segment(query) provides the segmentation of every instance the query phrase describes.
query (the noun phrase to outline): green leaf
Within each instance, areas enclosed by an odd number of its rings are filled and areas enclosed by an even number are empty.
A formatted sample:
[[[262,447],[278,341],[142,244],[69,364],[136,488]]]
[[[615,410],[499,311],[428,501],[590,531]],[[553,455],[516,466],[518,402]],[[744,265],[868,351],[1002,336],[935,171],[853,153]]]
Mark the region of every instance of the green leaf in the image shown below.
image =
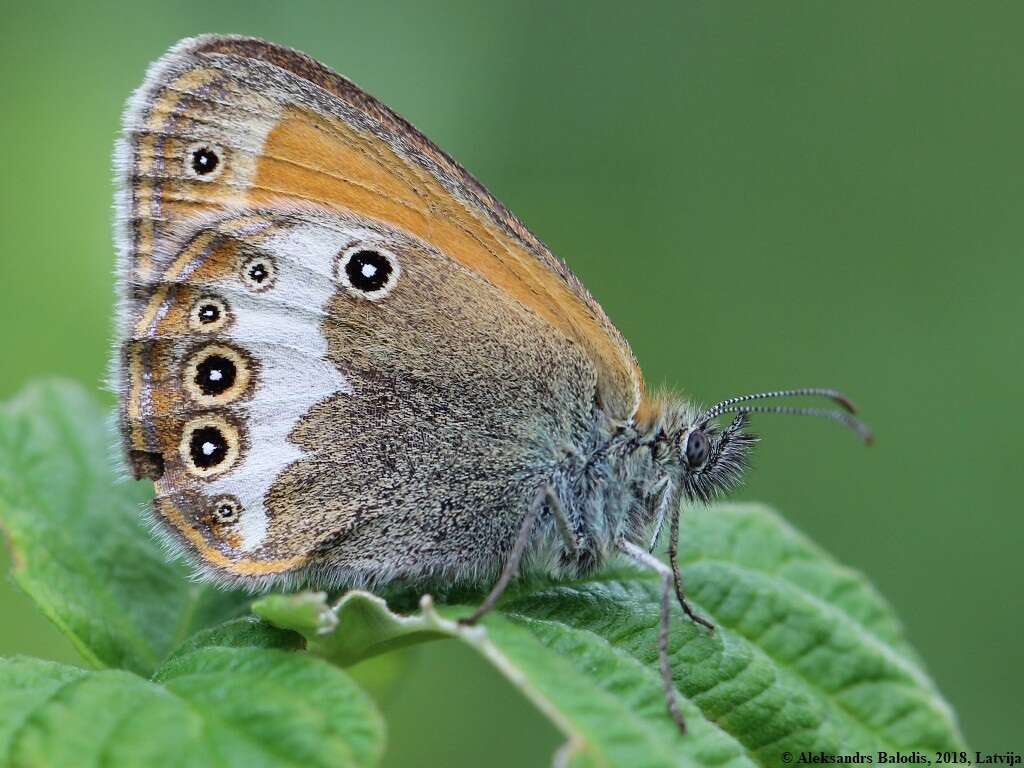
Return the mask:
[[[237,622],[204,634],[206,642],[196,641],[160,669],[151,681],[126,671],[87,671],[40,660],[23,658],[0,660],[0,764],[15,766],[58,765],[126,767],[144,766],[322,766],[326,768],[376,765],[382,753],[384,731],[381,719],[365,694],[340,670],[312,656],[281,650],[295,645],[296,637],[253,622]]]
[[[471,606],[436,607],[428,596],[414,615],[398,616],[381,599],[357,590],[330,607],[322,593],[265,597],[254,609],[282,630],[248,619],[217,623],[237,612],[244,598],[199,587],[185,579],[181,566],[170,566],[140,519],[146,486],[119,480],[107,422],[100,408],[76,386],[51,383],[34,386],[0,411],[0,521],[11,539],[17,581],[95,665],[122,667],[116,671],[86,671],[24,658],[0,662],[0,756],[11,764],[234,764],[371,765],[380,757],[382,727],[366,698],[337,668],[412,643],[448,637],[470,645],[518,687],[568,738],[559,763],[577,766],[778,766],[784,752],[840,754],[964,749],[953,714],[924,670],[891,610],[863,577],[841,566],[762,506],[725,505],[686,511],[682,534],[683,575],[696,608],[718,625],[713,635],[676,615],[669,638],[675,681],[691,731],[683,738],[665,713],[656,652],[660,595],[656,577],[619,563],[588,579],[564,583],[533,581],[517,586],[479,628],[463,628],[453,620],[471,611]],[[303,644],[312,654],[294,653]]]
[[[15,581],[34,599],[44,613],[69,636],[88,663],[148,673],[191,633],[242,611],[245,597],[190,583],[183,565],[172,565],[147,529],[143,516],[152,485],[123,479],[110,420],[95,401],[76,385],[48,381],[30,387],[0,409],[0,526],[7,532],[13,554]]]
[[[311,651],[342,666],[401,645],[445,636],[465,642],[487,658],[566,734],[568,744],[560,758],[579,766],[780,766],[783,752],[809,751],[839,754],[965,749],[952,712],[922,667],[888,606],[863,577],[841,566],[761,505],[721,505],[687,511],[682,531],[684,580],[697,608],[718,626],[713,634],[689,622],[677,611],[669,641],[675,680],[690,730],[682,737],[665,713],[656,653],[660,594],[657,577],[619,565],[589,579],[568,583],[527,584],[511,595],[477,628],[462,628],[453,619],[470,612],[470,607],[450,606],[437,609],[427,597],[416,615],[398,616],[378,596],[351,591],[330,609],[323,595],[270,596],[253,605],[259,616],[303,634]]]

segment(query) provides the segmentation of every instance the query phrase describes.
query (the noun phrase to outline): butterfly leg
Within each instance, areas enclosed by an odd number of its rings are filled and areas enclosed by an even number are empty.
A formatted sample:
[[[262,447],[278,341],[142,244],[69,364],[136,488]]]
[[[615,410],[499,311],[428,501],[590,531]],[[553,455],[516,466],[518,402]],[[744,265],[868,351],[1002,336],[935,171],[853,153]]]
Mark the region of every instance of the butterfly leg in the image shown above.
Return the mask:
[[[651,554],[655,550],[663,528],[673,496],[670,492],[671,488],[671,481],[667,478],[663,478],[654,488],[651,492],[657,494],[657,501],[655,505],[655,528],[649,544],[648,550]]]
[[[493,609],[513,579],[517,575],[521,559],[525,551],[535,524],[541,509],[545,506],[545,501],[551,492],[549,488],[545,487],[540,491],[531,504],[524,518],[515,542],[498,580],[479,607],[469,616],[458,620],[461,625],[474,625],[485,615]]]
[[[553,490],[549,486],[545,492],[544,503],[554,518],[556,526],[566,548],[566,552],[571,558],[575,558],[579,551],[579,544],[571,524]]]
[[[676,597],[684,612],[692,621],[714,631],[714,624],[698,614],[693,610],[685,596],[684,587],[678,560],[679,523],[680,511],[678,503],[672,513],[669,548],[669,557],[674,583]]]
[[[662,582],[660,624],[658,639],[658,653],[664,692],[668,712],[682,733],[686,731],[685,720],[679,707],[678,696],[673,679],[671,664],[668,651],[669,634],[671,615],[671,599],[673,586],[673,574],[670,568],[642,548],[621,539],[618,544],[618,549],[638,564],[659,574]]]

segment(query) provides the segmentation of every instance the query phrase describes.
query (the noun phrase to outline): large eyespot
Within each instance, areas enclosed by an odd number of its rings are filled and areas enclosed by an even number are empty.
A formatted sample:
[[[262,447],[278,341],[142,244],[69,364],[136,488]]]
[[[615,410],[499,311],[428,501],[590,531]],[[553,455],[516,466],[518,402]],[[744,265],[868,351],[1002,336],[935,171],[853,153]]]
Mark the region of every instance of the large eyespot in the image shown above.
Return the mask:
[[[203,405],[214,406],[224,405],[240,398],[248,389],[251,378],[251,367],[248,355],[236,349],[223,345],[214,344],[203,347],[189,358],[184,369],[184,385],[192,399]]]
[[[222,330],[231,320],[229,305],[222,299],[214,296],[203,296],[193,304],[189,312],[188,324],[191,330],[202,333],[210,333]]]
[[[386,296],[396,285],[401,272],[397,257],[392,253],[377,247],[355,246],[342,252],[338,257],[335,270],[337,280],[352,293],[371,300],[378,300]]]
[[[214,521],[221,525],[233,525],[238,522],[241,514],[241,505],[235,497],[231,496],[221,496],[214,499],[211,505],[211,515]]]
[[[710,451],[710,442],[704,432],[699,429],[689,431],[687,436],[684,451],[686,462],[690,469],[699,469],[704,465],[708,458]]]
[[[252,290],[259,292],[269,289],[275,282],[277,273],[275,264],[273,259],[266,255],[253,255],[242,260],[239,274],[244,284]]]
[[[191,419],[185,426],[179,448],[179,452],[188,473],[201,478],[208,478],[227,472],[236,462],[240,453],[240,440],[237,428],[225,419],[215,415],[207,415]]]
[[[223,170],[225,157],[223,149],[218,145],[206,142],[197,142],[189,145],[184,158],[184,166],[186,175],[192,178],[205,181],[210,181],[218,177]]]

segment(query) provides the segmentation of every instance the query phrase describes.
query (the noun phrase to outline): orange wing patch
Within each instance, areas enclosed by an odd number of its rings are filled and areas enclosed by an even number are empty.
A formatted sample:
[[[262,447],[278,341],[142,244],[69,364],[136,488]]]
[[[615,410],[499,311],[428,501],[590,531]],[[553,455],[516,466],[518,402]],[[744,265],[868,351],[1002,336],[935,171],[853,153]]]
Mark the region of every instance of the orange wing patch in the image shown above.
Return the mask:
[[[383,141],[340,120],[327,118],[311,111],[292,108],[269,134],[248,195],[253,206],[272,207],[284,198],[294,202],[303,200],[357,213],[401,229],[420,238],[483,277],[537,313],[553,327],[585,348],[599,371],[599,386],[604,406],[615,408],[615,415],[628,419],[635,407],[636,388],[634,364],[627,348],[610,336],[590,306],[557,275],[494,224],[477,215],[453,196],[433,175],[404,161]]]

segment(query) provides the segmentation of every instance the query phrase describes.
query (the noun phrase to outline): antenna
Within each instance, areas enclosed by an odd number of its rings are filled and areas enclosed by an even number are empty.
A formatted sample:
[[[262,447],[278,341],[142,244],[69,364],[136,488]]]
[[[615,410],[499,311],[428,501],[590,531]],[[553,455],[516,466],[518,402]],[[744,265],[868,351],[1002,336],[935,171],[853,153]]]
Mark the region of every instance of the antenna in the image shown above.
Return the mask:
[[[728,413],[746,414],[759,413],[812,416],[836,421],[857,433],[868,446],[874,442],[872,431],[862,422],[850,415],[857,412],[852,400],[838,390],[823,388],[800,388],[796,389],[772,391],[729,398],[718,403],[703,413],[694,423],[701,426],[721,415]],[[793,397],[810,397],[808,396],[826,397],[841,406],[844,411],[811,408],[780,406],[739,405],[743,403],[758,400]]]

